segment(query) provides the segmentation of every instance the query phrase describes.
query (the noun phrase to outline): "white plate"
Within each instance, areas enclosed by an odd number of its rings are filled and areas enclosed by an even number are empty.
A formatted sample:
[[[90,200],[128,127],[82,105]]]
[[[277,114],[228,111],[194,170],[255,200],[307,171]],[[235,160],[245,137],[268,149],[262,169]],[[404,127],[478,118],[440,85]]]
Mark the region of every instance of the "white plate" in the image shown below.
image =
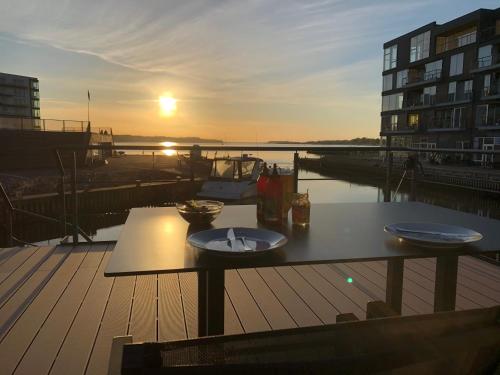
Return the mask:
[[[481,240],[483,238],[482,234],[470,229],[458,226],[436,223],[409,222],[405,223],[397,223],[384,226],[385,231],[401,239],[410,241],[422,246],[439,247],[458,247],[463,245]]]
[[[201,231],[190,235],[187,240],[192,246],[220,255],[245,256],[265,253],[277,248],[284,246],[287,242],[287,238],[282,234],[271,230],[239,227],[233,228],[220,228]],[[231,235],[230,229],[232,229],[235,237],[232,242],[229,238]]]

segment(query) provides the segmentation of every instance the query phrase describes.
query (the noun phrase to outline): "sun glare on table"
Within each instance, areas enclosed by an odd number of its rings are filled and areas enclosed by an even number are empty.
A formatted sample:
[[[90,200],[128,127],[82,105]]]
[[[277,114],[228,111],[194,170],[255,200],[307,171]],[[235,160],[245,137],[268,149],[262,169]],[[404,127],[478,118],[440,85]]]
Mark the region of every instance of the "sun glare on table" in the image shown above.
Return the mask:
[[[177,100],[171,96],[169,95],[163,95],[159,97],[159,102],[161,113],[164,116],[172,116],[175,112],[177,108]]]

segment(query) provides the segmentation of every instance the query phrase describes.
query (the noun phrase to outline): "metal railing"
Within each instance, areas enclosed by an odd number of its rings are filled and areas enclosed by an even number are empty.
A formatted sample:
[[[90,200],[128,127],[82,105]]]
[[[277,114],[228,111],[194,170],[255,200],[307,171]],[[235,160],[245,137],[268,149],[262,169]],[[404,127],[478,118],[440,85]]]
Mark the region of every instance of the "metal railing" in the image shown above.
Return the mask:
[[[73,120],[43,119],[28,117],[0,117],[0,129],[30,131],[64,132],[85,132],[89,129],[90,123],[86,121]]]
[[[477,38],[477,31],[473,31],[468,33],[460,35],[455,35],[441,39],[441,41],[438,36],[438,41],[436,45],[436,53],[440,53],[470,44],[475,43]]]

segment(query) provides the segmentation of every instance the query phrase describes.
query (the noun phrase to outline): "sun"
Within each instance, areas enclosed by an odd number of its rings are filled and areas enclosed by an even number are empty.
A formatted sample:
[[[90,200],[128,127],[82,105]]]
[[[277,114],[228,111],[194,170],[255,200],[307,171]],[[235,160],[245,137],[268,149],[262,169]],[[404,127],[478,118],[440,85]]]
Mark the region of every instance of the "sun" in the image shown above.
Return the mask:
[[[167,116],[172,116],[175,112],[177,108],[177,100],[171,96],[169,95],[163,95],[159,97],[159,103],[162,115]]]

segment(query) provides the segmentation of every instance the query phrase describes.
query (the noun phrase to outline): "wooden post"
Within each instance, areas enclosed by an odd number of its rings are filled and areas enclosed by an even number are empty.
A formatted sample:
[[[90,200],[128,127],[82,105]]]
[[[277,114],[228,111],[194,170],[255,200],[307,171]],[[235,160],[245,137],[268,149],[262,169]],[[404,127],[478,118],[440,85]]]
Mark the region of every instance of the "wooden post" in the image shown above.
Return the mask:
[[[78,207],[77,184],[77,163],[76,152],[73,152],[72,178],[71,182],[72,192],[72,201],[73,205],[72,214],[72,222],[73,220],[72,226],[73,244],[78,244]]]
[[[384,202],[390,202],[391,200],[391,179],[393,159],[393,155],[391,151],[390,152],[391,144],[391,137],[387,135],[387,140],[386,145],[387,149],[386,154],[386,180],[384,192]]]
[[[155,169],[155,152],[152,152],[152,169]]]
[[[402,293],[403,281],[404,263],[404,259],[395,258],[387,260],[387,273],[386,296],[386,303],[395,311],[399,314],[401,314],[402,304]]]
[[[297,151],[294,154],[293,164],[294,182],[294,186],[293,190],[296,194],[298,191],[298,184],[299,166],[299,155]]]

